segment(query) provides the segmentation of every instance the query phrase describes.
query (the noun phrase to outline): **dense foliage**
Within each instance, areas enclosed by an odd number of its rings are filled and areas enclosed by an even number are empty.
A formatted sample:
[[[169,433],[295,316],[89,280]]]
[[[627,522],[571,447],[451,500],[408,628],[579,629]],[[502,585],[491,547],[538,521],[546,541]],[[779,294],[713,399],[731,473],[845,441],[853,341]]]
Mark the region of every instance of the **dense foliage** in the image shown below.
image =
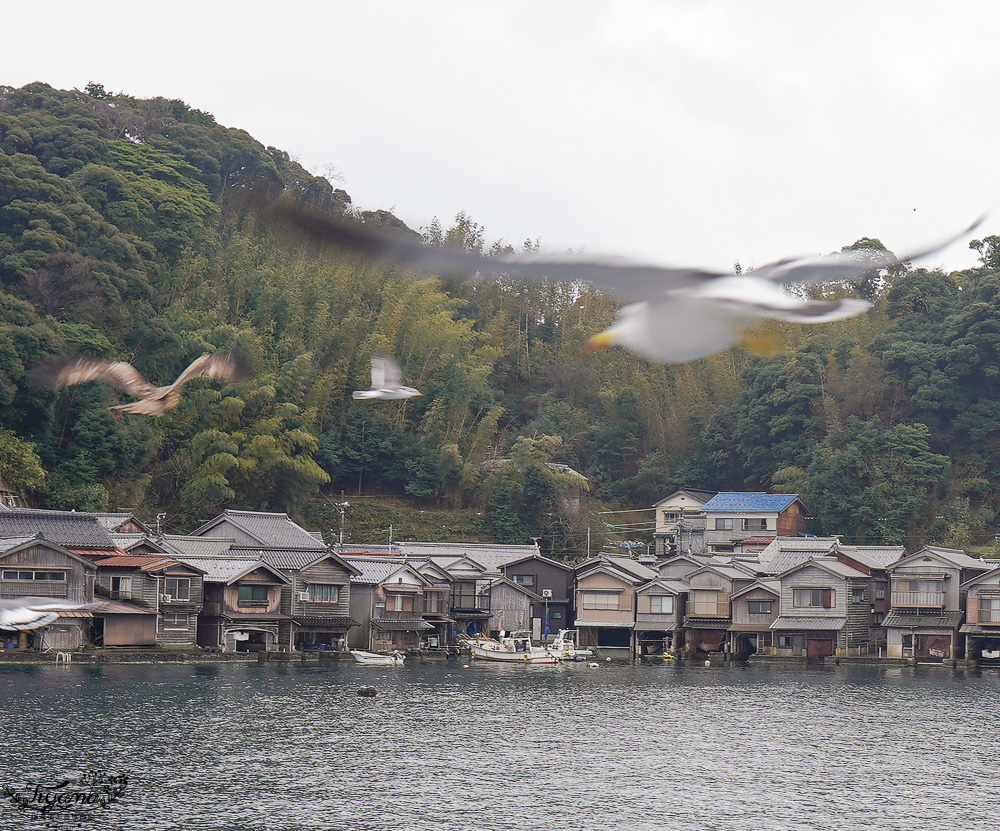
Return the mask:
[[[760,359],[738,348],[678,367],[653,365],[619,349],[585,356],[580,345],[614,316],[615,300],[580,285],[439,281],[324,249],[262,219],[249,196],[276,195],[406,232],[395,216],[353,209],[349,195],[272,148],[174,99],[137,100],[90,83],[84,91],[57,91],[41,83],[0,92],[0,477],[38,505],[93,510],[133,508],[141,518],[165,512],[175,527],[188,527],[225,507],[286,510],[331,524],[333,495],[392,493],[428,507],[480,508],[486,533],[502,543],[541,537],[548,551],[581,553],[597,509],[647,507],[677,487],[797,491],[818,516],[817,530],[863,541],[992,545],[1000,504],[1000,238],[975,241],[983,267],[948,275],[901,268],[854,289],[877,304],[867,316],[815,328],[767,324],[756,335],[783,343],[780,353]],[[161,419],[112,413],[118,392],[97,383],[58,392],[33,386],[30,368],[52,357],[74,353],[128,360],[155,383],[166,383],[197,354],[236,348],[253,368],[250,380],[225,386],[204,379],[189,384],[181,404]],[[406,402],[353,401],[350,391],[368,386],[369,357],[382,348],[395,355],[423,397]],[[434,220],[422,233],[426,244],[488,249],[485,229],[463,213],[447,229]],[[576,510],[581,481],[566,466],[589,477],[589,495]]]

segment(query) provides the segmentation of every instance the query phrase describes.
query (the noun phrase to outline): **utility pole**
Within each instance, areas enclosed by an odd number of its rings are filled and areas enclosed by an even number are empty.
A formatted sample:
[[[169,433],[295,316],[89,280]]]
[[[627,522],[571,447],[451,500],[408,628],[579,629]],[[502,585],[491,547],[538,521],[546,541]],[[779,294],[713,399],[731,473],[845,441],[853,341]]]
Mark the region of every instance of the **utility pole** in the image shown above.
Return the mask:
[[[339,546],[338,551],[343,548],[344,537],[345,515],[345,509],[351,506],[345,501],[336,504],[335,507],[339,508],[340,516]]]

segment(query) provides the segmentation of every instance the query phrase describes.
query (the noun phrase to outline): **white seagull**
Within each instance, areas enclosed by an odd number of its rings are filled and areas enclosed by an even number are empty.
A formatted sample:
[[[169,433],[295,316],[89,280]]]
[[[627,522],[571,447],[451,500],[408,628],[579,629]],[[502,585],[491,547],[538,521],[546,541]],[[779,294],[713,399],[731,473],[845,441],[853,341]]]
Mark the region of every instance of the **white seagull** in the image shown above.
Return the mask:
[[[57,598],[30,596],[0,600],[0,630],[33,630],[53,622],[60,616],[61,611],[82,608],[82,604],[69,604]]]
[[[398,364],[385,352],[371,358],[371,389],[353,391],[353,399],[387,399],[394,400],[418,397],[423,394],[416,389],[402,384],[402,372]]]
[[[103,381],[140,400],[126,404],[116,405],[110,408],[117,411],[160,416],[180,402],[182,386],[194,377],[205,376],[229,381],[244,374],[243,362],[231,352],[226,351],[203,355],[196,359],[170,385],[156,386],[148,382],[131,364],[124,362],[112,362],[83,357],[50,363],[37,371],[39,376],[55,387],[75,385],[93,381]]]
[[[932,254],[975,230],[982,217],[966,230],[942,242],[899,257],[887,251],[841,252],[822,257],[782,260],[739,275],[702,270],[607,261],[520,255],[486,257],[456,249],[425,246],[414,240],[280,202],[270,207],[274,214],[315,236],[368,255],[390,259],[432,273],[504,274],[521,278],[589,282],[632,302],[621,309],[613,325],[589,340],[587,351],[615,343],[652,360],[668,363],[683,362],[715,353],[738,341],[748,328],[767,318],[814,324],[834,321],[860,314],[871,306],[861,298],[810,300],[785,291],[784,285],[856,280],[890,266]]]

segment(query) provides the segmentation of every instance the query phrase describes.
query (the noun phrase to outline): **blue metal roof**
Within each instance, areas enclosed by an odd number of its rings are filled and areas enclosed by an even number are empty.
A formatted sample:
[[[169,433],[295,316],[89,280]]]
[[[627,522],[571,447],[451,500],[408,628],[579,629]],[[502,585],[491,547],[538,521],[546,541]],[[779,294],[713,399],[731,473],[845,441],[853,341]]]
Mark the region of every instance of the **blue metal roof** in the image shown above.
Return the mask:
[[[700,510],[704,512],[763,513],[776,513],[782,511],[799,498],[797,494],[775,494],[752,492],[722,492],[707,501]]]

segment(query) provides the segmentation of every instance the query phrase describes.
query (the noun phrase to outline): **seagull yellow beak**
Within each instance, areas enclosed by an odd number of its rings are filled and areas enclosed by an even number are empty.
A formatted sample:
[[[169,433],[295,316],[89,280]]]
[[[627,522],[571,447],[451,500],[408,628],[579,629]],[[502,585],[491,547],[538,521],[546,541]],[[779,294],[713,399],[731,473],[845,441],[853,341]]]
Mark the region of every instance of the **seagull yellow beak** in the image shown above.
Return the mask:
[[[583,347],[583,352],[593,352],[611,345],[615,342],[615,335],[609,330],[605,330],[591,337]]]

